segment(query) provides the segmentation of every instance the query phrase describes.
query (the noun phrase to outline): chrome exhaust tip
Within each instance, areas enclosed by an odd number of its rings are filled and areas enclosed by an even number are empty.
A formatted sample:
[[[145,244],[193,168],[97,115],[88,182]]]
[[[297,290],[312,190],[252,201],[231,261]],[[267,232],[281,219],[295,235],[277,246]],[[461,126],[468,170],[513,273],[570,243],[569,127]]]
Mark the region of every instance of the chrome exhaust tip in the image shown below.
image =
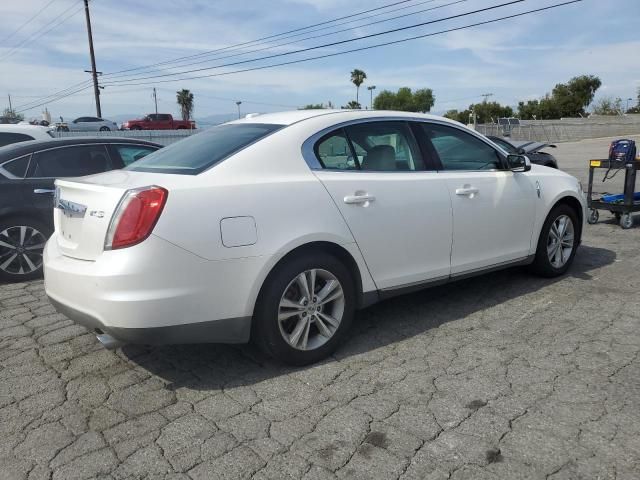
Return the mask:
[[[97,334],[96,335],[97,340],[107,349],[110,350],[114,350],[124,345],[124,343],[116,339],[110,335],[105,333]]]

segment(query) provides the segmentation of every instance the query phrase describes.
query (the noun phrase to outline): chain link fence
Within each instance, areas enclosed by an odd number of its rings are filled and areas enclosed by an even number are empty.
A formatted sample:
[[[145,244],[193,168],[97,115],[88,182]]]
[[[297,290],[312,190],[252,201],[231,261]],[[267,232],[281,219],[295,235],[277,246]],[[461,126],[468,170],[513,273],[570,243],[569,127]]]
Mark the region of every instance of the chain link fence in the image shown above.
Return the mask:
[[[99,132],[80,132],[74,131],[66,132],[58,131],[52,133],[57,137],[61,138],[85,136],[112,137],[132,138],[137,139],[151,141],[166,146],[203,130],[198,129],[190,130],[182,129],[180,130],[123,130]]]
[[[550,143],[576,141],[586,139],[606,137],[620,137],[640,134],[640,122],[594,122],[590,121],[576,122],[560,121],[556,122],[535,122],[528,123],[522,122],[518,125],[481,124],[476,126],[477,131],[485,135],[508,136],[515,140],[545,142]]]

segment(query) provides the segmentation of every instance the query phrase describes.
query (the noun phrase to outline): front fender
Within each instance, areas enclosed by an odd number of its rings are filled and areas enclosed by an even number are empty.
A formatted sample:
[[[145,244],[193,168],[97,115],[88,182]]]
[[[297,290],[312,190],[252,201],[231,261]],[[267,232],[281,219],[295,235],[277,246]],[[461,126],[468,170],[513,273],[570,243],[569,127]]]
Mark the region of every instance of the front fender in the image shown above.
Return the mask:
[[[587,207],[586,198],[583,193],[579,182],[576,178],[563,172],[556,170],[544,168],[538,168],[531,177],[535,187],[540,186],[540,195],[537,199],[536,216],[532,233],[531,254],[535,254],[537,247],[540,234],[545,221],[553,208],[565,199],[570,198],[576,201],[580,206],[579,218],[580,222],[579,229],[581,233],[584,229],[584,225],[587,215]]]

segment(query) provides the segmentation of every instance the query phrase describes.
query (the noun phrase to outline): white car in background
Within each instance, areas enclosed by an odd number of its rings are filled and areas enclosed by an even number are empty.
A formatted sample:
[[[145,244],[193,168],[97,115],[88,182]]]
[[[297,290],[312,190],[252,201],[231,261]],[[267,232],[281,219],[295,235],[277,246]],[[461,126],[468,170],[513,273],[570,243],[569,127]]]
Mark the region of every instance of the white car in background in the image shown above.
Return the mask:
[[[585,201],[579,181],[564,172],[532,165],[523,155],[508,155],[481,135],[455,122],[434,116],[400,112],[315,110],[267,114],[214,127],[152,154],[122,170],[56,183],[55,233],[46,245],[44,259],[46,293],[59,311],[93,331],[105,345],[221,342],[240,343],[253,339],[269,353],[287,363],[306,364],[328,356],[346,335],[355,310],[394,295],[512,265],[530,265],[535,272],[547,276],[561,275],[570,267],[579,245],[585,216]]]
[[[64,131],[98,132],[99,131],[104,132],[111,131],[115,131],[119,129],[118,124],[112,121],[96,117],[79,117],[72,121],[73,122],[59,124],[57,129]]]
[[[0,147],[20,142],[34,140],[50,140],[55,137],[53,128],[40,126],[31,125],[26,123],[24,124],[0,124]]]

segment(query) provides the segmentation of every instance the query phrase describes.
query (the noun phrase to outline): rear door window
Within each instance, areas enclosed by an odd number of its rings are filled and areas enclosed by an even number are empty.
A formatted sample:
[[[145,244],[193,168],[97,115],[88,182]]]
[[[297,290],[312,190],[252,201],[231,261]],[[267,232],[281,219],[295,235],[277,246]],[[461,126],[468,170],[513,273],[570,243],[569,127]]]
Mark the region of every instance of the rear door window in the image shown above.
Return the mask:
[[[34,140],[34,138],[28,135],[20,133],[8,132],[0,132],[0,147],[20,142]]]
[[[34,153],[32,159],[28,174],[29,178],[52,178],[84,176],[103,172],[114,169],[114,167],[105,147],[105,145],[91,145],[73,146],[57,148]]]
[[[26,174],[29,163],[30,155],[25,155],[25,156],[12,160],[3,164],[2,167],[5,171],[16,177],[20,178],[24,178]]]
[[[406,122],[396,121],[364,122],[347,126],[345,130],[349,139],[352,143],[362,170],[377,171],[407,171],[424,170],[424,166],[419,149],[413,137],[411,130]]]
[[[124,166],[128,166],[134,162],[143,158],[151,153],[155,152],[158,148],[149,146],[139,145],[113,144],[112,147],[120,158]]]
[[[354,170],[358,168],[350,149],[349,143],[343,130],[341,129],[326,135],[315,144],[315,153],[323,168],[333,170]]]
[[[262,124],[228,124],[217,126],[196,134],[157,151],[126,167],[126,170],[195,175],[207,169],[235,153],[255,142],[280,129],[284,125]],[[269,161],[265,157],[264,161]]]

